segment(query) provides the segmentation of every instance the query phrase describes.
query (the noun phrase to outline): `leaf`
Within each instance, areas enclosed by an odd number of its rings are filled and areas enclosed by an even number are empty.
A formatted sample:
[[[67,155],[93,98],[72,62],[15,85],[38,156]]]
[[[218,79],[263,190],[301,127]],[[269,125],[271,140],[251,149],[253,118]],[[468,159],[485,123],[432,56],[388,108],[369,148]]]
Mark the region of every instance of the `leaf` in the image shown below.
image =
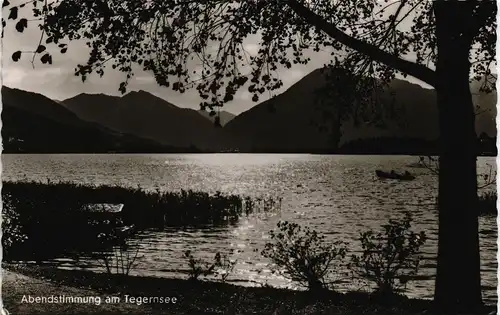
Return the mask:
[[[27,19],[24,18],[22,19],[17,22],[15,27],[18,32],[23,32],[26,27],[27,29]]]
[[[53,37],[48,37],[46,40],[46,44],[52,43],[53,41]]]
[[[15,62],[19,61],[20,58],[22,53],[21,51],[17,51],[13,53],[12,56],[13,61]]]
[[[127,93],[126,92],[126,84],[125,82],[121,82],[120,84],[119,91],[123,94]]]
[[[2,4],[2,7],[5,7],[11,4],[10,3],[8,0],[4,0]]]
[[[10,9],[10,13],[9,14],[8,19],[11,19],[16,20],[18,16],[18,8],[16,7],[14,7]]]
[[[63,48],[63,50],[62,48],[60,52],[63,54],[66,53],[67,49],[68,48]]]
[[[50,59],[51,61],[51,57],[49,53],[47,53],[40,58],[40,59],[43,64],[45,64],[49,62]]]
[[[36,53],[41,53],[46,50],[46,47],[43,45],[39,45],[36,51]]]

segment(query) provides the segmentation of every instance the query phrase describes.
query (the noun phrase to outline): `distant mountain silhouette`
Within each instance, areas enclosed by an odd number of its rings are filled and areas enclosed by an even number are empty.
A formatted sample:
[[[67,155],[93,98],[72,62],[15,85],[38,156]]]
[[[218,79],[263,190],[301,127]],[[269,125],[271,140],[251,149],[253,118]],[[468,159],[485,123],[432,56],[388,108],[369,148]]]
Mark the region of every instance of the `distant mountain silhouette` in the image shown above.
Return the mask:
[[[145,138],[152,139],[163,144],[179,147],[195,146],[203,150],[217,150],[220,142],[219,138],[223,138],[220,129],[193,109],[180,108],[162,99],[144,91],[133,91],[121,97],[99,94],[81,94],[61,102],[65,107],[73,112],[80,118],[87,121],[94,122],[106,127],[117,131],[136,135]]]
[[[433,141],[421,139],[392,137],[379,137],[377,138],[361,139],[353,140],[342,145],[337,152],[341,154],[355,154],[359,155],[364,154],[399,155],[437,155],[438,153],[439,144],[437,140]]]
[[[226,111],[220,111],[220,112],[216,114],[220,117],[220,122],[221,126],[224,126],[230,121],[236,117],[236,115]],[[215,121],[215,117],[217,116],[210,116],[210,112],[207,108],[207,110],[198,110],[199,113],[204,117],[208,119],[213,123]]]
[[[63,101],[53,101],[40,94],[2,87],[4,106],[4,145],[7,150],[26,150],[61,152],[196,152],[231,151],[276,153],[283,152],[323,153],[348,152],[369,153],[400,152],[403,145],[405,153],[410,153],[412,144],[416,146],[415,151],[434,150],[439,133],[435,91],[403,80],[393,80],[381,101],[394,102],[403,109],[394,117],[388,120],[383,128],[375,121],[356,125],[350,120],[342,121],[342,136],[338,149],[331,133],[339,126],[325,120],[323,112],[316,103],[316,91],[325,84],[325,75],[318,69],[309,74],[281,94],[259,104],[235,117],[225,110],[220,113],[222,128],[214,127],[213,118],[206,112],[178,107],[145,91],[131,92],[121,97],[102,94],[81,94]],[[496,137],[496,92],[489,94],[479,93],[479,83],[474,82],[471,86],[475,102],[480,108],[476,120],[476,133]],[[491,140],[481,145],[492,152]],[[377,104],[382,107],[389,105]]]
[[[315,95],[317,90],[325,85],[325,75],[318,69],[306,76],[281,94],[269,100],[263,102],[236,117],[223,128],[232,138],[231,146],[243,151],[256,152],[268,151],[277,152],[330,152],[335,151],[336,147],[332,140],[331,130],[336,127],[333,122],[327,123],[325,128],[320,127],[322,120],[322,112],[316,104]],[[391,82],[384,98],[389,102],[393,101],[402,109],[395,118],[386,122],[384,127],[366,123],[357,126],[351,121],[342,122],[342,136],[339,146],[358,139],[381,138],[410,139],[413,144],[418,140],[424,140],[430,143],[437,139],[439,135],[437,109],[435,91],[403,80],[396,79]],[[476,117],[477,134],[484,132],[492,136],[496,136],[496,93],[488,94],[479,93],[473,100],[482,107],[481,111],[487,110]],[[477,93],[478,86],[472,85],[473,92]],[[399,140],[386,142],[396,144]],[[388,106],[386,103],[378,106]]]
[[[10,88],[2,86],[2,119],[3,123],[2,130],[4,153],[92,153],[115,152],[184,152],[188,150],[197,151],[193,148],[175,148],[165,146],[151,140],[144,139],[131,135],[115,132],[96,124],[87,122],[80,119],[73,113],[50,99],[40,94]]]
[[[231,137],[231,146],[243,151],[260,152],[297,152],[315,150],[323,151],[331,149],[331,140],[328,130],[322,131],[311,122],[321,120],[321,113],[314,108],[311,99],[321,79],[321,75],[318,71],[314,71],[296,83],[283,93],[269,100],[263,102],[242,113],[229,122],[224,128],[225,132]]]

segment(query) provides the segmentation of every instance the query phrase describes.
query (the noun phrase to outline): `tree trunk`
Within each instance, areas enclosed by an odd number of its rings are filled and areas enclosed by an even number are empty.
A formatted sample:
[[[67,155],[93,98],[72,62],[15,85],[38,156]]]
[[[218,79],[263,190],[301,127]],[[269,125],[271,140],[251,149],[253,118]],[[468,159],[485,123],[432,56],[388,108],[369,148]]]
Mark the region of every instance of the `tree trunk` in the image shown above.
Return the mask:
[[[477,147],[474,109],[469,84],[469,74],[470,68],[469,55],[473,34],[467,28],[470,23],[472,12],[467,1],[438,1],[433,2],[436,19],[436,31],[438,46],[438,58],[436,66],[437,80],[436,88],[438,100],[440,131],[439,190],[438,204],[439,210],[439,232],[437,273],[435,287],[435,304],[443,311],[468,311],[476,309],[482,305],[480,278],[480,266],[477,203],[477,175],[476,165]]]

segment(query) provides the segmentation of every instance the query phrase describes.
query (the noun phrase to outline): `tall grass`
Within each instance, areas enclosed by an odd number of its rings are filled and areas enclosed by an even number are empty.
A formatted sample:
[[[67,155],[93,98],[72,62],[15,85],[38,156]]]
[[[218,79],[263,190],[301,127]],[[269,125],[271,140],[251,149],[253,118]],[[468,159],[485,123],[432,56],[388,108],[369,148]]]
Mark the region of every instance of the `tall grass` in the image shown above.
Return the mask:
[[[497,213],[497,193],[495,192],[489,191],[491,192],[486,192],[479,196],[478,203],[478,207],[479,215],[496,215]]]
[[[478,195],[478,199],[477,206],[475,210],[479,216],[496,215],[497,213],[497,192],[493,191],[489,191],[485,192],[481,193],[483,194]],[[437,209],[438,203],[438,199],[436,196],[436,211]]]
[[[244,198],[237,195],[218,193],[213,194],[188,190],[176,192],[146,191],[140,188],[131,188],[105,185],[95,186],[64,182],[53,183],[27,182],[12,182],[8,181],[3,183],[2,197],[5,205],[9,207],[9,211],[17,215],[16,221],[21,231],[27,238],[20,247],[22,253],[43,251],[48,256],[62,251],[91,249],[96,241],[97,232],[89,221],[88,214],[80,211],[84,204],[93,203],[119,203],[124,204],[120,220],[126,225],[134,225],[136,231],[152,228],[218,225],[235,224],[242,215],[249,215],[259,210],[271,211],[268,201],[263,209],[259,209],[258,203],[249,198]]]

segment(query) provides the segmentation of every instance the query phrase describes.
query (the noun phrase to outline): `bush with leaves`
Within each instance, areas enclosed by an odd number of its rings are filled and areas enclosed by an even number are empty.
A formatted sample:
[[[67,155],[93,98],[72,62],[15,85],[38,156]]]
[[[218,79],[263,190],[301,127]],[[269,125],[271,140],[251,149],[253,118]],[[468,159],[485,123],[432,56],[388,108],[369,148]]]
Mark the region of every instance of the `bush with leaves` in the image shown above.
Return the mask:
[[[226,282],[226,281],[228,277],[232,272],[233,271],[237,261],[233,259],[231,259],[226,255],[221,255],[220,253],[216,253],[215,258],[215,266],[216,264],[215,274],[220,277],[221,282]]]
[[[102,248],[93,255],[97,260],[102,262],[108,274],[129,275],[130,271],[135,267],[139,252],[139,248],[136,246],[129,245],[129,239],[133,234],[135,232],[133,226],[111,227],[110,221],[104,223],[100,223],[100,225],[109,225],[108,229],[98,234],[97,236]]]
[[[9,195],[3,195],[2,216],[1,229],[2,247],[4,260],[9,258],[9,250],[15,246],[25,241],[27,237],[23,232],[21,228],[21,222],[19,214],[17,213],[12,201]]]
[[[189,280],[193,280],[198,281],[200,276],[208,277],[209,276],[220,276],[222,282],[225,282],[230,274],[233,270],[236,263],[236,260],[229,259],[227,255],[223,255],[218,252],[215,255],[213,262],[210,263],[198,258],[195,258],[190,250],[187,250],[183,256],[188,259],[189,270],[188,275]]]
[[[262,254],[265,257],[271,259],[278,269],[280,268],[285,277],[297,282],[311,290],[320,290],[328,288],[327,276],[332,272],[332,266],[345,258],[346,252],[346,247],[341,242],[337,242],[330,244],[326,241],[324,236],[318,234],[317,232],[306,227],[302,227],[295,223],[291,223],[286,221],[280,221],[277,225],[279,232],[271,231],[270,236],[273,241],[266,244]]]
[[[363,277],[373,282],[377,285],[376,294],[385,297],[389,297],[403,290],[408,280],[417,274],[421,256],[419,255],[420,247],[426,242],[426,237],[424,232],[416,233],[411,230],[411,225],[412,219],[411,214],[407,212],[403,220],[399,221],[390,219],[388,224],[383,226],[383,231],[376,233],[371,230],[361,233],[360,239],[363,252],[360,256],[352,255],[351,267],[354,272]]]
[[[108,274],[129,275],[130,271],[136,266],[136,260],[138,257],[139,252],[139,248],[135,246],[132,246],[127,243],[123,243],[116,246],[113,246],[110,252],[100,252],[99,258],[102,262]]]

